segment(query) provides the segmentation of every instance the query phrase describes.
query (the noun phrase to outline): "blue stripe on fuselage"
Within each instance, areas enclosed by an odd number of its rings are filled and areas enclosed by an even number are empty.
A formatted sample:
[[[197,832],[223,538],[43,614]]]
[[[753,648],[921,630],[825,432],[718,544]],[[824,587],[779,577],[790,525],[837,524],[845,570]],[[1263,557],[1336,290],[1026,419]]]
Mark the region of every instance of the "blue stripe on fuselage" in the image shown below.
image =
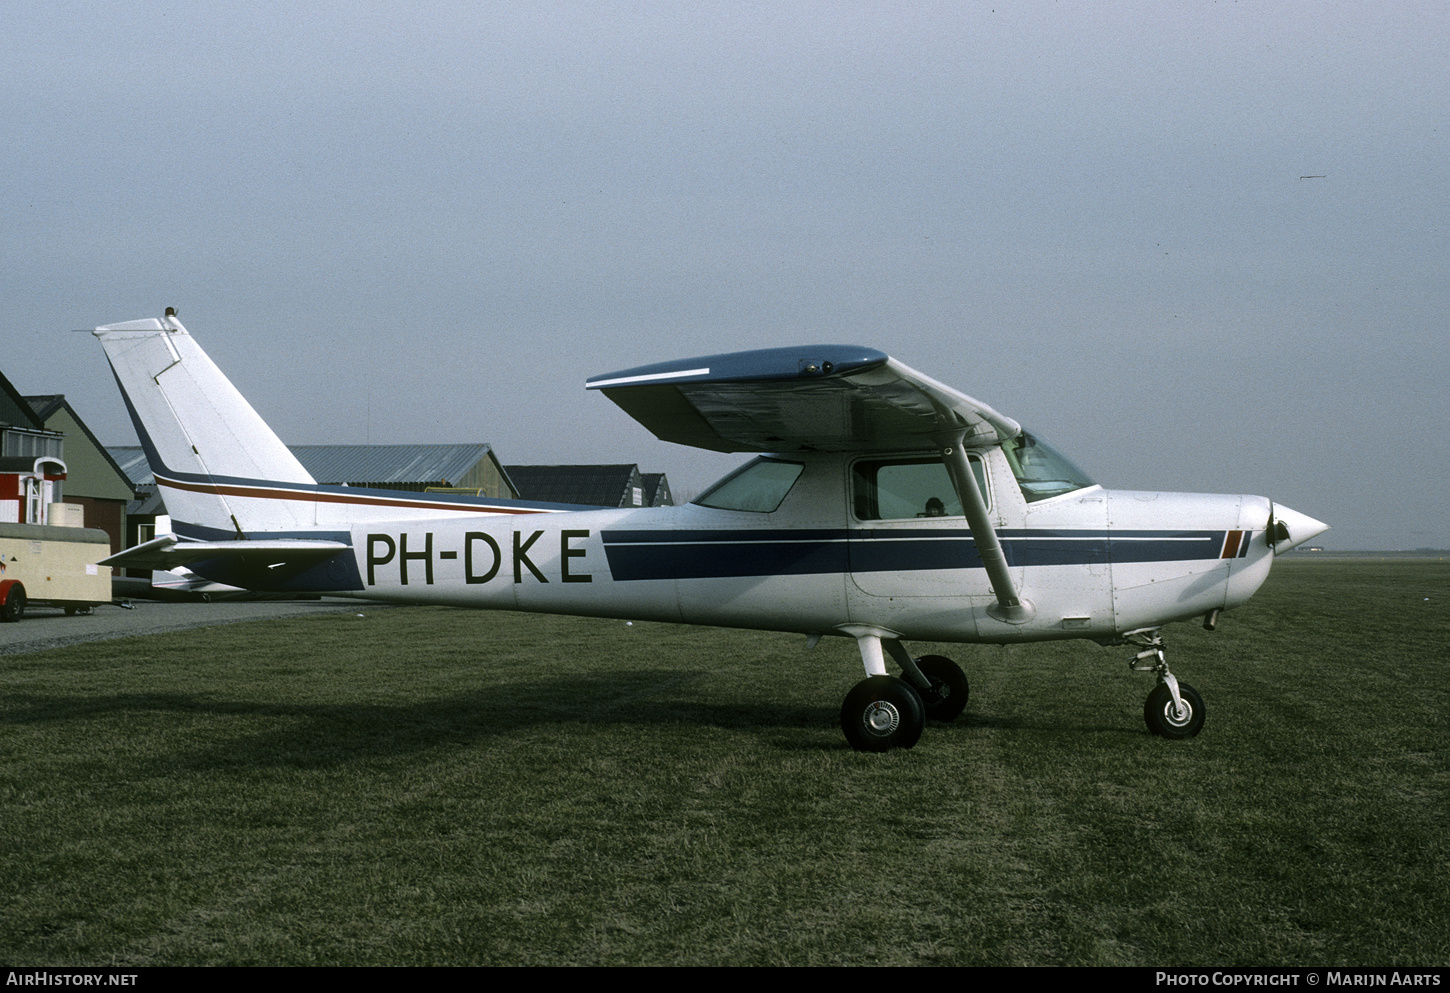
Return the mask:
[[[616,581],[916,571],[983,568],[974,540],[967,529],[867,529],[824,529],[735,531],[641,530],[601,532],[610,572]],[[1182,561],[1218,558],[1226,534],[1222,531],[1003,530],[997,533],[1009,565],[1017,567],[1087,564]]]
[[[797,530],[601,531],[610,570],[614,580],[682,579],[841,573],[848,571],[846,539],[848,532],[843,529],[801,529]]]

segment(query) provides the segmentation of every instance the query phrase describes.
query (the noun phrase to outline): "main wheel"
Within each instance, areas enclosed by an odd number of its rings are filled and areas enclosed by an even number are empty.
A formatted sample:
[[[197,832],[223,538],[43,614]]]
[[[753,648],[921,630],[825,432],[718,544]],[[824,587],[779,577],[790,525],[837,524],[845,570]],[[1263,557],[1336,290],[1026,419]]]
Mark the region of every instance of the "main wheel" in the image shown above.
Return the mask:
[[[17,583],[9,589],[3,604],[0,604],[0,621],[9,622],[16,622],[23,618],[26,605],[26,594],[23,586]]]
[[[1179,694],[1183,704],[1182,712],[1175,708],[1173,697],[1166,684],[1160,683],[1148,695],[1144,708],[1145,722],[1152,733],[1171,739],[1186,739],[1198,735],[1204,723],[1206,711],[1202,697],[1191,685],[1179,682]]]
[[[969,685],[965,672],[952,660],[944,656],[928,655],[916,659],[917,666],[932,684],[931,690],[920,694],[924,705],[927,719],[949,722],[961,714],[967,704],[969,696]]]
[[[895,677],[883,675],[869,677],[856,685],[846,696],[841,713],[842,728],[851,746],[857,751],[882,752],[895,748],[911,748],[918,742],[924,728],[925,710],[921,697],[911,685]]]

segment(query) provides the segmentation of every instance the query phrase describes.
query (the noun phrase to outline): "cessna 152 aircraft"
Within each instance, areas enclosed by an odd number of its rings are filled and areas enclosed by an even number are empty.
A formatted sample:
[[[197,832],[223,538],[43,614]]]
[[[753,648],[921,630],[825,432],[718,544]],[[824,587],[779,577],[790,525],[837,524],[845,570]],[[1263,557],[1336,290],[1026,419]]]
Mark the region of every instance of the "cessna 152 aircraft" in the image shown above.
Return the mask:
[[[759,350],[643,366],[587,380],[662,440],[724,452],[760,453],[685,507],[601,509],[318,485],[168,310],[166,316],[97,328],[168,508],[175,531],[111,557],[102,564],[169,569],[182,566],[216,582],[258,591],[303,591],[369,599],[755,628],[856,639],[867,676],[845,696],[840,722],[858,751],[914,746],[928,718],[951,721],[968,703],[968,679],[951,659],[908,652],[907,640],[996,644],[1074,638],[1134,646],[1133,667],[1157,675],[1144,709],[1149,729],[1170,739],[1196,736],[1205,721],[1203,698],[1168,670],[1160,632],[1165,624],[1201,616],[1211,629],[1220,612],[1246,602],[1266,578],[1275,556],[1323,532],[1327,525],[1258,496],[1106,491],[1015,421],[871,348],[835,345]],[[888,656],[903,675],[888,675]]]

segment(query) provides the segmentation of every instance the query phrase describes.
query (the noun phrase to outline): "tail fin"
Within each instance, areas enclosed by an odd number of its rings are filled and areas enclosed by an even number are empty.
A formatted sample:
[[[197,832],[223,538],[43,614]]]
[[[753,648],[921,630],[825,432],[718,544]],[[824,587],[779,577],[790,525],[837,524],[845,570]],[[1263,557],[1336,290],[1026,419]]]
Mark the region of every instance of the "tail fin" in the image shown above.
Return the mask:
[[[148,319],[97,327],[94,333],[104,347],[169,512],[181,532],[196,537],[245,537],[247,532],[279,532],[315,525],[315,506],[304,500],[267,499],[267,484],[314,484],[312,477],[169,311],[164,320]]]

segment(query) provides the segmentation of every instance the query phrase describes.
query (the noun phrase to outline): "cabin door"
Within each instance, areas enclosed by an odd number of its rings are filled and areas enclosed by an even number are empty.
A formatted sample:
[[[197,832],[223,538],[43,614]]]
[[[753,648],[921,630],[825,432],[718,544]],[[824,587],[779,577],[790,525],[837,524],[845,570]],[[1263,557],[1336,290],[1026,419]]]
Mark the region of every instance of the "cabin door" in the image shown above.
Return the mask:
[[[961,505],[944,464],[937,455],[859,459],[850,467],[851,519],[849,534],[849,559],[852,582],[863,593],[883,597],[975,597],[992,593]],[[983,463],[973,455],[969,460],[983,490],[987,492]]]

